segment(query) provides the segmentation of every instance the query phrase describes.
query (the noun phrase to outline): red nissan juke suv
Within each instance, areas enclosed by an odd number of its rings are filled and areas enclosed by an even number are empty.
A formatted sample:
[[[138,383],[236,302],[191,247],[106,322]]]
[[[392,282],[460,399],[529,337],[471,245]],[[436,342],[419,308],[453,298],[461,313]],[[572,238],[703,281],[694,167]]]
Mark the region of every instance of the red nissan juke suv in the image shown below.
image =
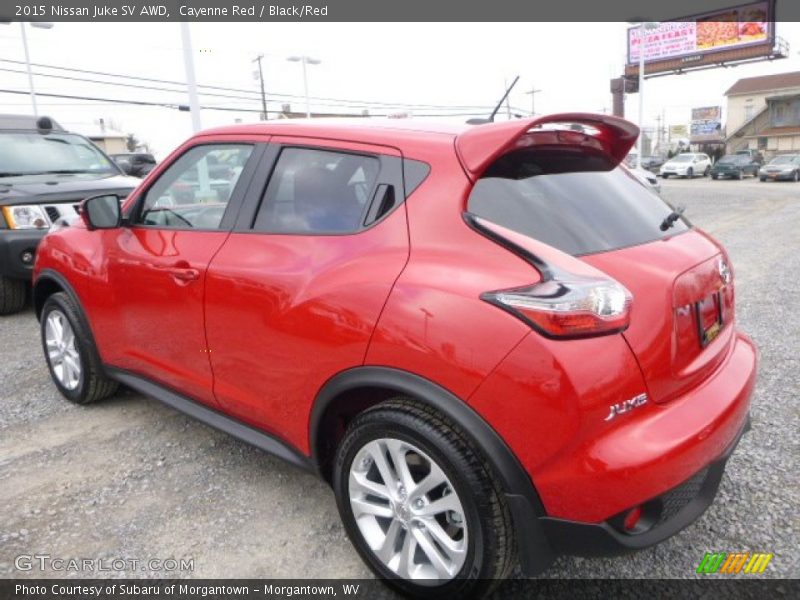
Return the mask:
[[[734,275],[725,249],[619,166],[639,134],[634,124],[609,116],[576,113],[457,128],[420,122],[318,121],[265,123],[221,128],[196,134],[156,168],[123,203],[111,194],[84,200],[79,221],[45,236],[36,258],[34,299],[47,363],[59,392],[81,405],[110,396],[120,383],[318,474],[332,485],[345,529],[364,562],[397,589],[417,596],[484,595],[518,563],[528,576],[543,572],[557,554],[604,555],[652,546],[695,521],[713,501],[728,457],[747,428],[757,350],[735,326]]]

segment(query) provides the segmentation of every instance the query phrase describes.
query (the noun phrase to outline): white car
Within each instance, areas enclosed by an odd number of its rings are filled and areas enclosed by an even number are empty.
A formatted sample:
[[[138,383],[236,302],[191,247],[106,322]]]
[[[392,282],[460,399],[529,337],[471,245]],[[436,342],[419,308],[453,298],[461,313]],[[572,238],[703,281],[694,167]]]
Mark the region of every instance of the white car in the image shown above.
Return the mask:
[[[665,179],[672,175],[690,178],[697,176],[707,176],[711,169],[711,161],[708,155],[701,153],[683,153],[675,156],[667,161],[660,169],[660,176]]]

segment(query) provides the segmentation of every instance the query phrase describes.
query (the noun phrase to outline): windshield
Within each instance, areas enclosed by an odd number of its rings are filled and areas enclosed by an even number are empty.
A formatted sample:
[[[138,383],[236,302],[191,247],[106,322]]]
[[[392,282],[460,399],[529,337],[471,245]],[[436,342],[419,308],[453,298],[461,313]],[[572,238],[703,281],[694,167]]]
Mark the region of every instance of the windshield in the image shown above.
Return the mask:
[[[779,156],[773,159],[769,164],[774,165],[788,164],[792,164],[798,157],[791,155],[785,155],[783,156]]]
[[[694,159],[694,155],[688,154],[683,154],[676,156],[670,161],[674,162],[690,162]]]
[[[118,170],[91,142],[78,135],[53,133],[45,135],[37,133],[8,132],[0,134],[0,176],[34,175],[52,173],[82,173],[117,174]]]

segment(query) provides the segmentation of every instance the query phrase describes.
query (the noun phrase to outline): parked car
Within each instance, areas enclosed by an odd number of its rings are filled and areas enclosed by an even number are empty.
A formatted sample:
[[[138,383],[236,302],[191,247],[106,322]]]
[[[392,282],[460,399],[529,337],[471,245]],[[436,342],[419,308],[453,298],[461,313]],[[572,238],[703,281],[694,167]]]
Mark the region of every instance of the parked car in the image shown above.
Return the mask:
[[[37,118],[21,115],[0,115],[0,316],[16,312],[25,306],[27,289],[30,283],[37,246],[52,224],[60,219],[76,217],[79,202],[88,196],[108,192],[125,197],[135,186],[135,181],[125,176],[110,158],[85,137],[65,131],[58,123],[47,117]]]
[[[751,158],[760,164],[763,164],[764,161],[763,156],[759,150],[755,149],[743,149],[735,152],[736,155],[742,155],[747,156]]]
[[[712,167],[710,172],[712,179],[717,179],[721,177],[726,177],[738,179],[743,179],[744,176],[750,175],[754,177],[758,174],[759,168],[759,164],[753,157],[742,154],[733,154],[721,157]]]
[[[735,326],[734,277],[726,249],[618,167],[640,132],[635,124],[607,115],[568,114],[465,127],[394,121],[272,122],[226,127],[197,134],[168,157],[123,203],[110,193],[85,200],[80,223],[48,234],[37,256],[34,298],[46,360],[56,388],[73,403],[86,404],[112,395],[121,383],[322,476],[333,488],[346,532],[367,565],[402,593],[447,598],[485,595],[518,564],[528,576],[544,571],[557,554],[615,554],[656,544],[695,521],[713,501],[729,456],[746,428],[756,369],[756,348]],[[159,204],[186,173],[226,154],[242,161],[226,196],[173,207]],[[582,124],[584,132],[548,126]]]
[[[647,188],[652,190],[659,194],[661,191],[661,185],[658,179],[654,173],[643,169],[629,168],[620,165],[620,167],[624,169],[634,177]]]
[[[642,158],[641,168],[648,170],[655,170],[659,168],[663,165],[665,161],[663,157],[659,156],[646,156]]]
[[[711,169],[711,162],[709,156],[703,153],[683,153],[675,156],[662,165],[660,169],[660,176],[665,179],[672,175],[686,177],[690,179],[698,175],[707,176]]]
[[[759,170],[759,178],[762,183],[768,180],[786,180],[796,182],[800,180],[800,155],[792,154],[775,156],[770,162]]]
[[[110,155],[112,158],[126,174],[141,178],[145,176],[155,167],[157,163],[153,155],[148,153],[119,153]]]

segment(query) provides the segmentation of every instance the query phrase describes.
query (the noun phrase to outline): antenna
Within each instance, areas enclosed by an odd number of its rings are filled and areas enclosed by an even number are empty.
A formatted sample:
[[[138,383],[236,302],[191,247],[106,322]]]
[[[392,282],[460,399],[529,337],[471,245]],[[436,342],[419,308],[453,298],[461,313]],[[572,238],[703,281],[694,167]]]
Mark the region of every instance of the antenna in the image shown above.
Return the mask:
[[[490,115],[487,119],[481,118],[474,118],[467,121],[468,124],[482,124],[494,122],[494,119],[497,113],[509,95],[511,91],[519,80],[518,74],[506,90],[504,94]]]

